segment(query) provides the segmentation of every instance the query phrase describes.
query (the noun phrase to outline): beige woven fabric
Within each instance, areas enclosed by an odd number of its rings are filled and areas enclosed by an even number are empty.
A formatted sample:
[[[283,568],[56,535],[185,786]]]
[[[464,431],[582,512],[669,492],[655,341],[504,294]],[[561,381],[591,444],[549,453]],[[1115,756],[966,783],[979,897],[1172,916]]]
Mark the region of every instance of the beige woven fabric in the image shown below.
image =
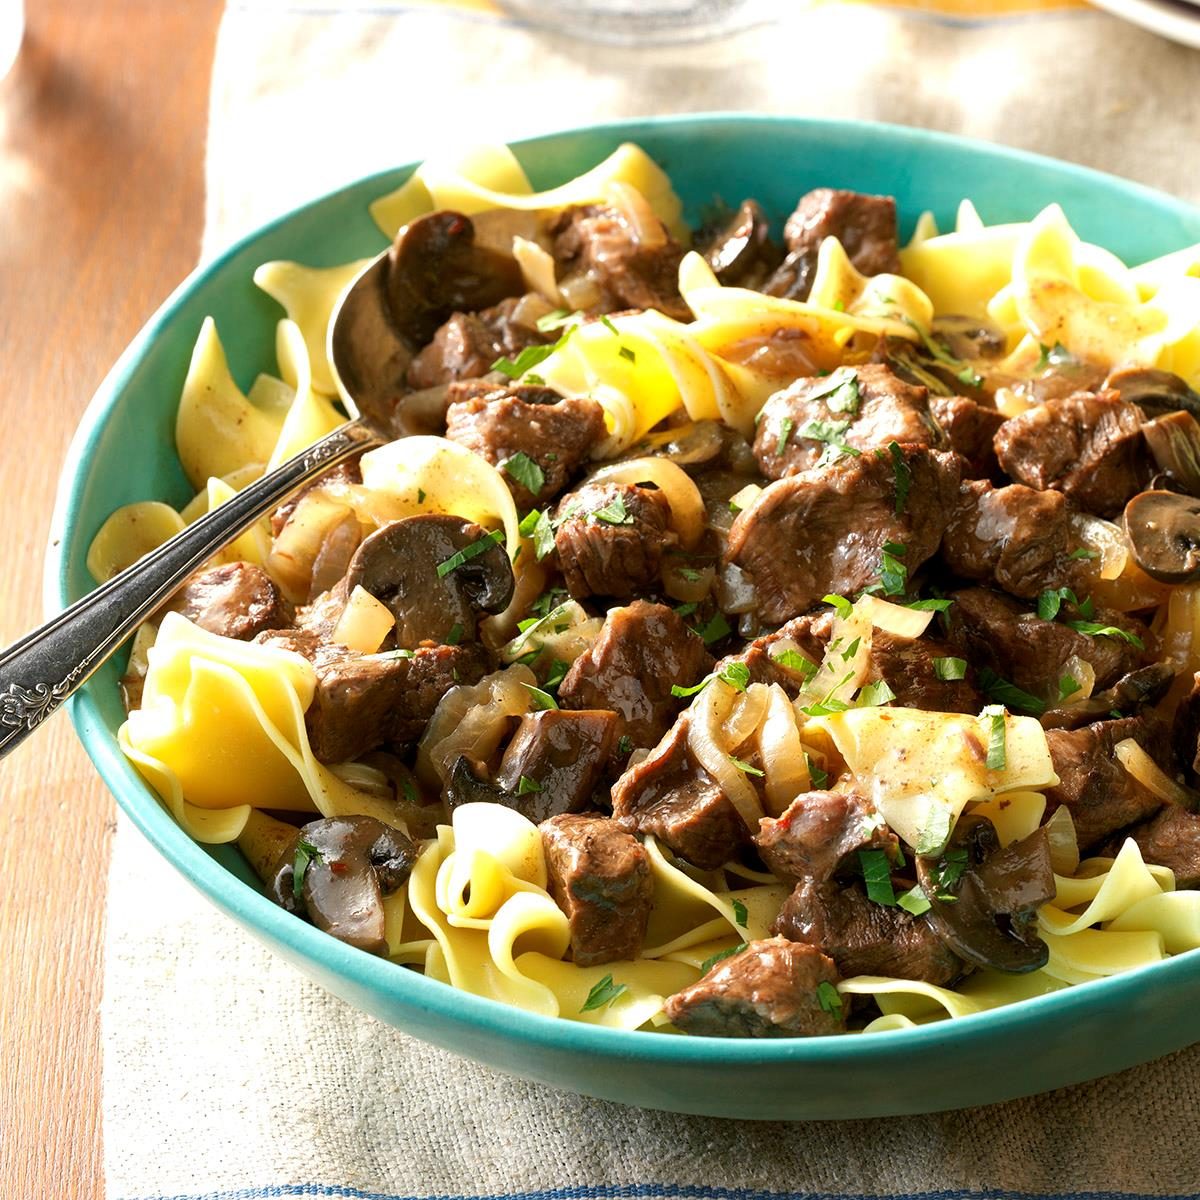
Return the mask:
[[[560,1188],[593,1189],[594,1196],[674,1196],[689,1188],[870,1195],[1118,1192],[1181,1195],[1200,1191],[1200,1047],[1104,1081],[997,1107],[919,1118],[768,1126],[649,1113],[568,1095],[507,1078],[414,1041],[330,998],[208,907],[122,820],[112,864],[103,1022],[105,1155],[109,1200],[164,1196],[475,1196]],[[218,43],[211,116],[206,256],[265,219],[365,172],[422,156],[448,141],[508,138],[606,117],[720,108],[876,118],[990,138],[1099,166],[1200,201],[1200,177],[1188,143],[1200,120],[1200,55],[1080,10],[980,27],[955,27],[888,10],[853,7],[789,8],[780,24],[704,46],[662,51],[594,47],[479,18],[435,12],[305,14],[253,3],[227,12]],[[920,1062],[909,1079],[886,1086],[920,1086]]]

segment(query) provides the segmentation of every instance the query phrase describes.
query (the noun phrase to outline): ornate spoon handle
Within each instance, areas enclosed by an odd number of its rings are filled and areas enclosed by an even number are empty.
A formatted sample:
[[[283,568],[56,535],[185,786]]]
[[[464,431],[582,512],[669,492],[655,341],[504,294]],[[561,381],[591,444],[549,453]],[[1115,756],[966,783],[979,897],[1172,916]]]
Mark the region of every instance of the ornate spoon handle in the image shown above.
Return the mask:
[[[380,441],[362,421],[351,421],[256,481],[0,654],[0,757],[8,753],[63,703],[198,567],[297,488],[339,461]]]

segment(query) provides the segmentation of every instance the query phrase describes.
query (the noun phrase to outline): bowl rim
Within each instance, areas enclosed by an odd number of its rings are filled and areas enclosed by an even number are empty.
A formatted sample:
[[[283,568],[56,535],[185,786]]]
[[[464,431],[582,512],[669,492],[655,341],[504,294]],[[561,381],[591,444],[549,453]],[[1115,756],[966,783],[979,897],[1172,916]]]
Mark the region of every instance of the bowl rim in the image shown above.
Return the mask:
[[[122,810],[162,856],[217,907],[298,959],[341,977],[360,990],[385,995],[403,1005],[488,1034],[539,1044],[540,1048],[666,1065],[743,1066],[753,1063],[858,1064],[886,1050],[952,1049],[970,1040],[1018,1035],[1028,1026],[1057,1018],[1067,1023],[1080,1012],[1132,1003],[1143,988],[1200,977],[1200,951],[1191,951],[1114,976],[1062,989],[968,1016],[861,1036],[832,1035],[789,1039],[749,1039],[665,1036],[654,1031],[622,1030],[537,1014],[461,990],[384,959],[352,948],[290,914],[232,874],[186,834],[127,761],[102,720],[90,682],[67,703],[77,735]],[[64,459],[49,531],[43,583],[47,617],[71,603],[68,577],[75,526],[93,449],[145,351],[170,323],[189,294],[261,238],[346,192],[417,169],[420,160],[368,174],[309,200],[246,233],[209,260],[203,261],[171,292],[114,363],[83,412]],[[727,125],[800,127],[890,148],[919,145],[989,158],[999,164],[1052,170],[1068,178],[1146,203],[1195,223],[1200,209],[1163,192],[1104,172],[1034,153],[950,134],[879,122],[716,111],[595,123],[530,136],[509,143],[519,156],[523,147],[589,134],[637,141],[638,129],[671,130]]]

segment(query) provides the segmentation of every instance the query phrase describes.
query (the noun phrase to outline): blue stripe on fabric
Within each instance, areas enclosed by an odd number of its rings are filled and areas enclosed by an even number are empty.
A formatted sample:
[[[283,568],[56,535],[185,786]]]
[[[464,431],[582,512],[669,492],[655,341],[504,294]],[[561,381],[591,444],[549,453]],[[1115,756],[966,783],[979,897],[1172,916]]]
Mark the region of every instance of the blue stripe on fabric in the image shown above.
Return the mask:
[[[1034,1193],[988,1189],[956,1189],[920,1192],[874,1194],[802,1192],[682,1185],[647,1184],[637,1185],[591,1185],[520,1192],[461,1195],[406,1196],[396,1193],[369,1192],[350,1187],[312,1183],[243,1188],[223,1191],[139,1197],[135,1200],[296,1200],[307,1197],[329,1200],[1195,1200],[1200,1193],[1148,1193],[1117,1191],[1087,1191],[1052,1193]]]

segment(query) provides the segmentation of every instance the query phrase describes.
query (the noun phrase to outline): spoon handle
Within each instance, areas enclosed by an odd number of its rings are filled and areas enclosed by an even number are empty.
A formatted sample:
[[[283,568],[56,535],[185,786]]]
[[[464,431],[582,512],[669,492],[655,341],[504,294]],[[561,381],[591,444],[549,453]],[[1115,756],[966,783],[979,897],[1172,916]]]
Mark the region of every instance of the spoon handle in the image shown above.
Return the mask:
[[[303,484],[359,450],[378,443],[379,439],[360,421],[351,421],[251,484],[0,654],[0,758],[12,750],[66,700],[126,639],[208,559]]]

